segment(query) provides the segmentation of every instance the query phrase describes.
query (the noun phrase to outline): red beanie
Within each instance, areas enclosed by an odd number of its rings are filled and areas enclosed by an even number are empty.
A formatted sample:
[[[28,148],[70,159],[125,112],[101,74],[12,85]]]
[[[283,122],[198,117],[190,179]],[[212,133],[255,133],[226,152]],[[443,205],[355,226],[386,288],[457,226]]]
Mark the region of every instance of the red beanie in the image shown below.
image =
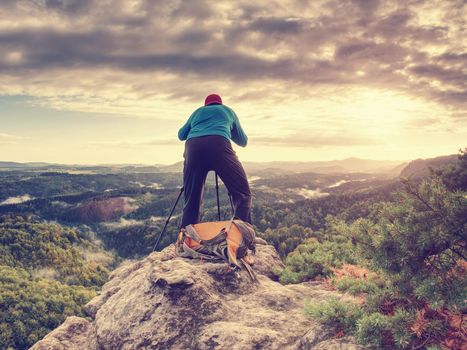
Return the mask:
[[[211,94],[207,96],[205,100],[205,106],[216,103],[221,104],[222,104],[222,100],[220,96],[216,94]]]

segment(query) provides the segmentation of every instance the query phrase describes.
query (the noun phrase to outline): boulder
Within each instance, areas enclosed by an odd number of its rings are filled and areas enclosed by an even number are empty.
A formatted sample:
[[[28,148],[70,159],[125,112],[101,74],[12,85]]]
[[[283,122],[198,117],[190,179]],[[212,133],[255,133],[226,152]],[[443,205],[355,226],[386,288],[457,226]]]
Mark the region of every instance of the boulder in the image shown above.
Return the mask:
[[[173,246],[151,254],[142,260],[115,270],[99,295],[86,305],[85,309],[92,322],[76,317],[70,317],[59,327],[33,346],[32,350],[45,349],[88,349],[93,350],[128,349],[198,349],[202,350],[229,349],[361,349],[351,337],[335,338],[334,333],[304,314],[304,302],[318,303],[331,296],[345,298],[339,293],[327,290],[319,283],[304,283],[296,285],[282,285],[276,281],[273,271],[284,266],[273,246],[258,244],[254,267],[258,280],[253,283],[246,271],[231,272],[225,264],[185,259],[175,255]]]

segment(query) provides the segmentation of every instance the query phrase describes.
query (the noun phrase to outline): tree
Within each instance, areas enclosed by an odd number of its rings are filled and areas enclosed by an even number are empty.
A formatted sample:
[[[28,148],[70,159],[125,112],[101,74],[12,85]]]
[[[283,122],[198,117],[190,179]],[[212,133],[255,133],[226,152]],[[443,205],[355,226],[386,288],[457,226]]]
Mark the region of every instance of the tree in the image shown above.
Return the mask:
[[[462,271],[467,254],[466,246],[467,238],[467,199],[463,192],[450,192],[440,177],[435,177],[416,186],[405,180],[405,191],[398,194],[396,202],[381,203],[368,219],[358,219],[343,233],[349,236],[374,270],[380,271],[387,275],[401,295],[414,302],[423,301],[436,308],[455,306],[460,307],[463,303],[466,284]]]

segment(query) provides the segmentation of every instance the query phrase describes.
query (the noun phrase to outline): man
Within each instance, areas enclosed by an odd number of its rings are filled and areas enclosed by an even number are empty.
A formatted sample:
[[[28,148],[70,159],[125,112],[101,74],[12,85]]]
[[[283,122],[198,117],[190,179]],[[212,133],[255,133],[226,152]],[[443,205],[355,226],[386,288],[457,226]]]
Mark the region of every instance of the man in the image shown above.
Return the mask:
[[[230,140],[242,147],[246,147],[248,139],[241,126],[238,118],[233,110],[223,104],[221,97],[216,94],[211,94],[205,98],[205,105],[194,111],[185,124],[179,131],[178,136],[181,141],[185,140],[184,163],[184,170],[183,174],[185,203],[181,227],[185,227],[190,224],[198,223],[199,217],[199,211],[201,204],[205,180],[208,172],[214,170],[225,184],[232,197],[235,209],[235,216],[244,221],[251,223],[251,194],[246,174],[231,145]]]

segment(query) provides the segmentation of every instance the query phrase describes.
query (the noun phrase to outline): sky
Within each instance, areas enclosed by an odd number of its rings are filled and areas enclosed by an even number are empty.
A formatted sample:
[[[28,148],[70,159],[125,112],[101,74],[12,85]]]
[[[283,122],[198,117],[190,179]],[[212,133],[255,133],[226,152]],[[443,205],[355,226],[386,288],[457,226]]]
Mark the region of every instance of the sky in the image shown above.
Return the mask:
[[[120,163],[169,164],[182,160],[184,143],[177,140],[178,130],[194,110],[202,105],[209,93],[220,93],[225,104],[234,109],[250,141],[246,148],[234,147],[241,160],[252,161],[292,160],[297,161],[333,160],[354,157],[373,159],[406,160],[452,154],[467,146],[467,6],[464,0],[416,0],[394,1],[370,0],[280,1],[132,0],[1,0],[0,5],[0,161],[38,161],[71,164],[101,164]]]

